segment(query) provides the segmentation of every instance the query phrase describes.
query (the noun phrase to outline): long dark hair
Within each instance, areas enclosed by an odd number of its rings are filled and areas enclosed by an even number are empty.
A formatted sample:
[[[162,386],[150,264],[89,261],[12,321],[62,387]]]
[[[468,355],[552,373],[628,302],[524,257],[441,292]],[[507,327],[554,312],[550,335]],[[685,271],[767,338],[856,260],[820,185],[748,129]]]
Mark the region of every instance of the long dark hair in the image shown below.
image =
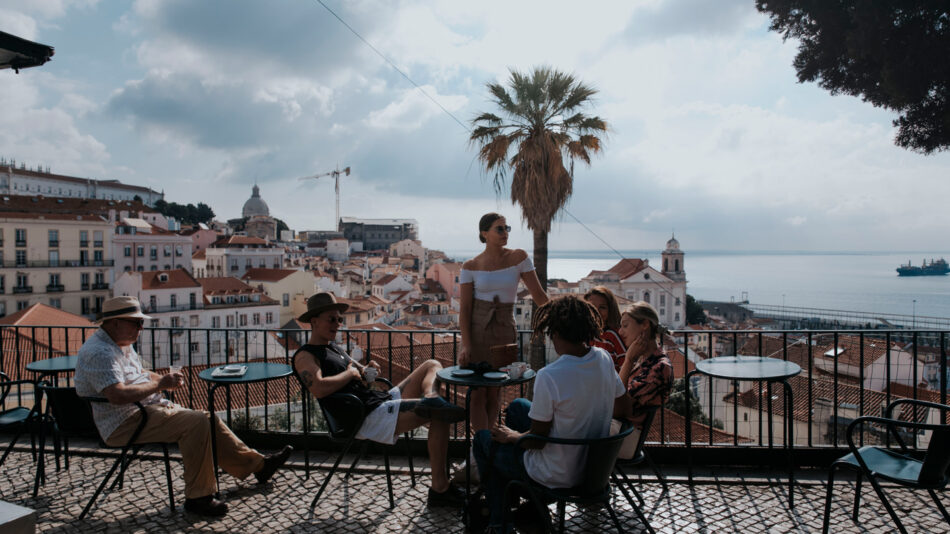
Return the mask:
[[[585,300],[589,300],[592,295],[596,295],[600,296],[606,300],[608,308],[608,313],[604,327],[615,331],[619,330],[621,315],[617,301],[610,289],[604,286],[595,286],[588,291],[584,296]]]

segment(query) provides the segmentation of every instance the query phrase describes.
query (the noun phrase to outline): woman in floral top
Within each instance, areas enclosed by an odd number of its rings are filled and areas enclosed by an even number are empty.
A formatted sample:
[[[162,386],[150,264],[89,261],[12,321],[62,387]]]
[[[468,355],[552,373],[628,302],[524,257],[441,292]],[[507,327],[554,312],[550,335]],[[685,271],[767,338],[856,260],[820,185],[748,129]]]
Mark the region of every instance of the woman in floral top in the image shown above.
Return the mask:
[[[619,372],[625,359],[626,347],[617,332],[620,327],[621,316],[616,299],[609,288],[602,286],[595,286],[585,294],[585,300],[596,308],[600,315],[603,325],[603,329],[599,338],[592,341],[591,345],[606,350],[614,361],[615,369]]]
[[[673,380],[672,364],[661,348],[661,338],[668,330],[660,324],[656,310],[648,303],[639,300],[622,313],[619,333],[627,345],[626,357],[619,372],[621,381],[625,384],[630,401],[627,413],[622,414],[641,431],[646,416],[645,408],[663,405],[671,391]],[[635,451],[640,432],[636,430],[625,442],[620,454],[620,458],[629,458]]]

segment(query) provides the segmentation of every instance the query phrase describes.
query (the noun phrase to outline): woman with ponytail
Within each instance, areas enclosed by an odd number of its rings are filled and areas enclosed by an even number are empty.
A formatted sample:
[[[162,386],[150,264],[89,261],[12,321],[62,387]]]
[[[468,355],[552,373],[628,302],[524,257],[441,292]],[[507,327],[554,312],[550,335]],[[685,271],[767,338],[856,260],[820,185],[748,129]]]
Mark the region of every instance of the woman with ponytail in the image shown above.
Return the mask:
[[[629,401],[629,411],[624,415],[641,431],[646,416],[644,408],[663,405],[672,388],[673,378],[673,370],[671,362],[662,349],[662,336],[669,332],[660,324],[657,312],[648,302],[639,301],[628,307],[621,315],[619,334],[627,346],[626,357],[618,374],[626,388]],[[628,458],[634,453],[640,431],[634,431],[626,440],[620,454],[620,458]]]

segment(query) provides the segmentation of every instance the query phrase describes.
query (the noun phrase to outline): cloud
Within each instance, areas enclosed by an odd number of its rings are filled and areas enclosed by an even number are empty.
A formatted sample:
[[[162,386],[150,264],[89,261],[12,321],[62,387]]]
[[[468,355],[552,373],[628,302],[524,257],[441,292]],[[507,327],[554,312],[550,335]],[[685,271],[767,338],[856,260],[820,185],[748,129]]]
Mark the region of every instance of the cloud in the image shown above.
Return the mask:
[[[634,11],[624,32],[625,38],[632,44],[641,44],[674,37],[698,38],[729,35],[761,20],[752,2],[748,0],[719,0],[712,2],[705,0],[665,0],[649,5],[644,5]]]
[[[806,222],[807,218],[803,216],[794,216],[786,219],[787,223],[792,226],[800,226]]]
[[[422,125],[433,117],[444,113],[421,91],[424,91],[450,112],[456,111],[463,107],[469,100],[463,95],[439,95],[437,89],[430,85],[425,85],[418,89],[414,88],[404,91],[401,98],[388,104],[385,108],[370,112],[366,120],[366,124],[374,128],[407,132],[419,129]]]

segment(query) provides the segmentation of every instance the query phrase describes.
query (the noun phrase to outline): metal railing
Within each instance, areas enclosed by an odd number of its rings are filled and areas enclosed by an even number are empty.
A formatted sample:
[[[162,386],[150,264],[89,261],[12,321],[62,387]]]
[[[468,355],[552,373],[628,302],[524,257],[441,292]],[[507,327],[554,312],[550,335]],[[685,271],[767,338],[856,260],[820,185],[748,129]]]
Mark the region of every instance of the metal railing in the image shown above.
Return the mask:
[[[861,415],[879,415],[884,405],[901,397],[948,403],[948,331],[890,331],[792,330],[781,331],[695,330],[673,331],[664,348],[672,361],[676,380],[670,399],[655,419],[647,442],[660,458],[678,458],[685,439],[685,404],[690,403],[693,451],[701,458],[720,463],[784,462],[784,457],[770,456],[773,446],[780,449],[785,440],[781,388],[750,382],[739,383],[696,376],[688,385],[683,379],[700,359],[725,355],[767,356],[800,364],[802,373],[791,379],[796,461],[809,464],[808,456],[830,458],[843,452],[846,423]],[[310,332],[304,330],[177,328],[145,328],[136,345],[145,366],[160,372],[172,362],[187,367],[186,387],[176,392],[176,402],[197,409],[207,409],[208,384],[198,378],[200,370],[221,364],[262,361],[290,364],[296,348],[305,343]],[[344,330],[339,343],[355,357],[378,362],[383,376],[397,383],[425,361],[434,358],[446,366],[456,364],[461,340],[459,331]],[[215,401],[219,411],[238,432],[298,439],[302,428],[301,390],[292,378],[234,387]],[[0,326],[0,339],[4,346],[0,369],[12,378],[37,378],[24,369],[29,362],[76,352],[95,327]],[[503,403],[529,393],[530,386],[514,387],[502,394]],[[887,441],[887,434],[873,428],[861,435],[862,442]],[[520,331],[517,340],[525,360],[531,349],[529,331]],[[6,403],[31,404],[33,395],[28,391],[20,396],[11,394]],[[447,394],[455,403],[464,404],[464,390],[448,389]],[[935,413],[910,411],[901,417],[923,419],[935,417]],[[913,445],[926,448],[929,435],[917,435]],[[775,442],[768,440],[770,409]],[[461,425],[455,425],[454,438],[464,437]],[[546,362],[558,357],[548,345]]]

